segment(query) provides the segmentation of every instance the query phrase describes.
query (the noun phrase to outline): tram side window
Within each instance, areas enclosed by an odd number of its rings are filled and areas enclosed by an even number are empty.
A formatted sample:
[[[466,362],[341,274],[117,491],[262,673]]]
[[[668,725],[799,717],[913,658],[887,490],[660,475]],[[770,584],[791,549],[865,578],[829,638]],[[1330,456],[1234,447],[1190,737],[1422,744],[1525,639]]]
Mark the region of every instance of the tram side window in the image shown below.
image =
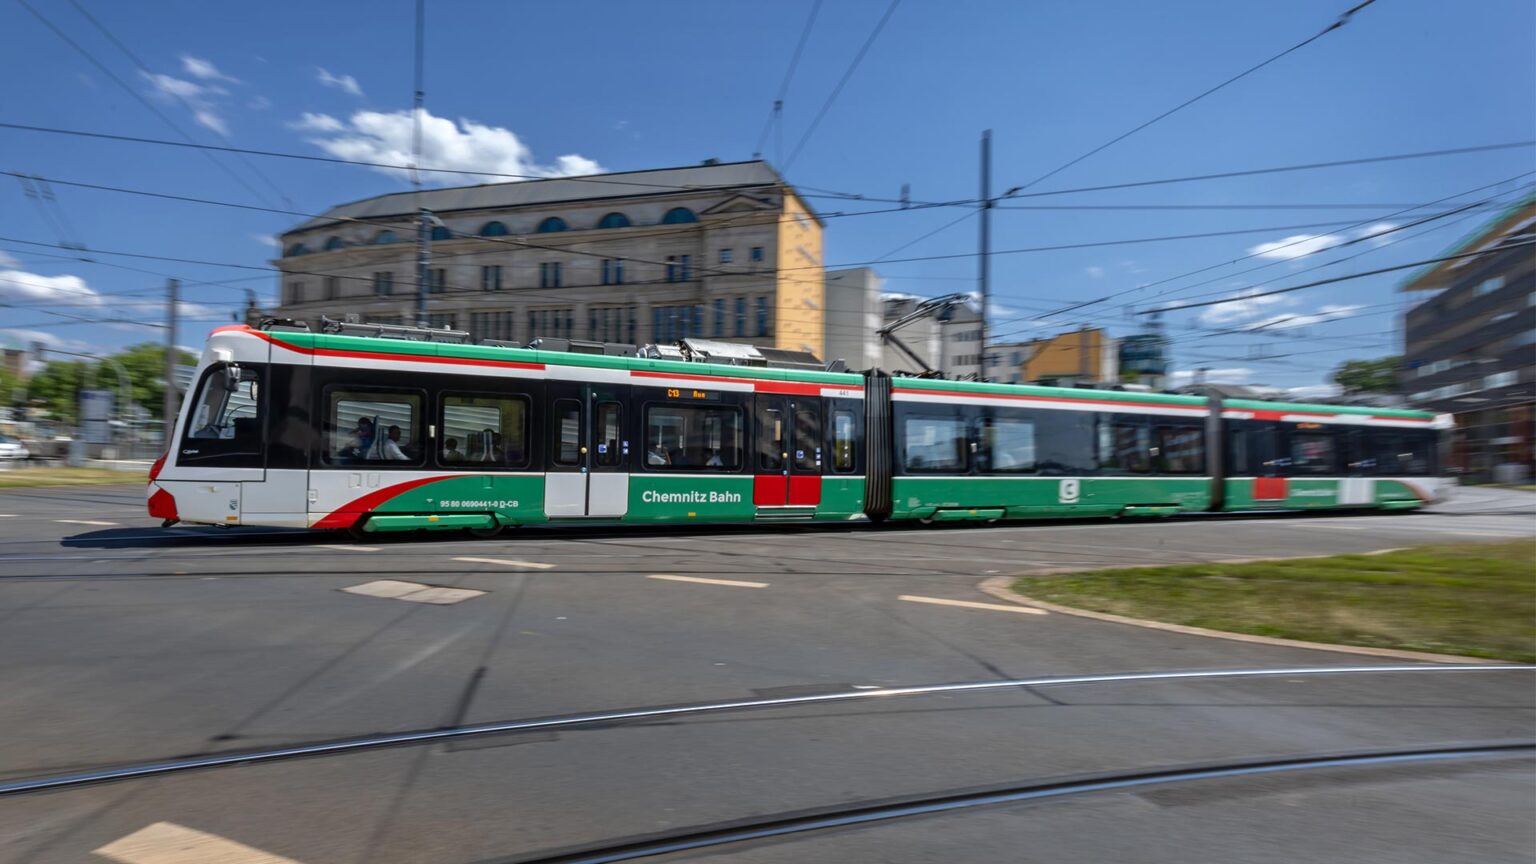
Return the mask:
[[[581,402],[573,399],[557,399],[554,403],[551,419],[554,433],[551,437],[552,460],[557,466],[575,466],[580,464],[581,430]]]
[[[652,470],[685,470],[695,472],[734,472],[740,468],[742,448],[742,417],[740,408],[732,406],[685,406],[653,403],[645,408],[645,465]]]
[[[599,402],[596,407],[596,421],[595,425],[596,443],[595,463],[599,466],[608,467],[620,465],[623,448],[621,442],[621,427],[622,406],[616,402]]]
[[[489,467],[526,467],[528,463],[527,433],[528,415],[528,402],[525,398],[466,394],[452,394],[443,396],[441,422],[442,432],[438,439],[438,462],[448,467],[470,469]]]
[[[968,435],[965,421],[958,416],[945,416],[916,414],[903,417],[902,446],[902,463],[908,472],[962,473],[967,470]]]
[[[229,467],[261,467],[263,463],[263,417],[261,391],[265,370],[261,367],[224,364],[211,367],[205,373],[200,383],[197,399],[187,421],[181,448],[177,455],[177,464]]]
[[[1383,475],[1427,475],[1431,473],[1431,456],[1434,445],[1433,436],[1412,433],[1404,434],[1372,432],[1369,439],[1368,456],[1374,460],[1375,473]]]
[[[854,449],[855,421],[853,413],[845,410],[836,410],[833,415],[833,441],[832,464],[835,473],[848,473],[853,471],[855,467]]]
[[[816,408],[800,405],[794,408],[795,427],[794,450],[794,464],[797,471],[820,472],[821,464],[821,434],[820,415]]]
[[[1099,424],[1099,446],[1101,466],[1114,472],[1147,473],[1151,472],[1151,429],[1142,422],[1115,420]]]
[[[369,465],[375,467],[406,467],[422,465],[424,453],[421,417],[424,398],[419,392],[326,388],[326,431],[322,460],[330,465]]]
[[[758,466],[759,472],[779,472],[784,470],[784,458],[786,442],[786,433],[782,411],[776,408],[760,408],[757,415],[757,434]]]
[[[1035,422],[1027,420],[1002,416],[987,418],[982,425],[981,447],[978,456],[981,470],[988,473],[1022,473],[1036,470]]]
[[[1294,433],[1291,437],[1291,475],[1326,475],[1339,473],[1337,467],[1336,439],[1334,435],[1327,433]]]
[[[1165,426],[1157,426],[1156,431],[1156,442],[1154,453],[1159,461],[1158,473],[1173,474],[1201,474],[1204,469],[1204,434],[1201,428]]]

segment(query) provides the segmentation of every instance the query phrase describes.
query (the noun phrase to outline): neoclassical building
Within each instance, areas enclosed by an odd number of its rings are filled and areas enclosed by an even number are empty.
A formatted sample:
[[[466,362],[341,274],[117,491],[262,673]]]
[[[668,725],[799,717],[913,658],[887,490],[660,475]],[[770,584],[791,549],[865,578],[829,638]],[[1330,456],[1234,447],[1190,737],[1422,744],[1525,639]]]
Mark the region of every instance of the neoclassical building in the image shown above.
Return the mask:
[[[317,322],[321,314],[338,319],[350,313],[376,323],[413,323],[416,292],[416,213],[424,207],[434,215],[428,293],[430,323],[470,331],[473,337],[526,341],[543,336],[644,344],[695,336],[824,353],[825,315],[822,221],[766,161],[719,163],[712,160],[697,166],[394,193],[340,205],[282,234],[280,305],[273,314]]]

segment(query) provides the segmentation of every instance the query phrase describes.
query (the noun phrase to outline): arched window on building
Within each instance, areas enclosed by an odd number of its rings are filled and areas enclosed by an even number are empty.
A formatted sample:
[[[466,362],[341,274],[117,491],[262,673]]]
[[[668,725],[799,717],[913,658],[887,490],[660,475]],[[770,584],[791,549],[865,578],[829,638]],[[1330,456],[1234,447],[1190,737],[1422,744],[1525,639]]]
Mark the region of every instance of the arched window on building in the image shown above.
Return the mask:
[[[287,247],[285,254],[286,257],[293,257],[305,255],[309,253],[308,248],[302,243],[295,243]]]
[[[339,250],[345,247],[345,242],[338,236],[332,236],[325,241],[324,250],[329,251]]]
[[[627,216],[622,213],[616,212],[611,212],[604,216],[599,222],[596,227],[599,229],[606,229],[630,227],[632,223]]]
[[[564,231],[568,229],[567,223],[559,217],[552,217],[544,218],[538,225],[536,229],[536,233],[551,233]]]
[[[673,224],[692,223],[698,221],[696,214],[688,208],[682,207],[677,207],[668,211],[661,220],[663,224]]]
[[[480,228],[479,232],[479,236],[486,237],[496,237],[507,236],[509,232],[506,226],[501,221],[493,221],[487,223]]]
[[[433,241],[444,241],[453,239],[453,232],[447,227],[442,225],[438,225],[431,228],[430,239]]]
[[[371,245],[380,245],[391,244],[397,242],[397,238],[394,232],[388,229],[379,231],[370,242]]]

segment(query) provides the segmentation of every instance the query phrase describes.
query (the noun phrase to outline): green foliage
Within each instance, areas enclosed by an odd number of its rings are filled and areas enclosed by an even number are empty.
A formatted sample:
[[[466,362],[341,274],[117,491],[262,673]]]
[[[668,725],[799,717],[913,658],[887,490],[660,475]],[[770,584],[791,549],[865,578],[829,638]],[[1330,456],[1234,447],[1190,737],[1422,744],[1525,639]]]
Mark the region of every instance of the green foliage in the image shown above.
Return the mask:
[[[1398,356],[1391,356],[1372,360],[1348,360],[1341,364],[1332,375],[1333,380],[1347,392],[1360,393],[1392,393],[1398,391],[1398,376],[1402,358]]]
[[[115,367],[110,363],[87,360],[50,360],[27,383],[27,399],[30,407],[46,410],[52,418],[67,423],[76,423],[78,411],[78,393],[90,380],[94,369],[96,388],[112,391],[116,399],[119,392],[119,378]],[[164,346],[157,343],[141,343],[109,356],[122,366],[127,378],[130,399],[154,416],[158,416],[164,393]],[[197,357],[185,351],[178,353],[179,363],[195,364]],[[9,390],[0,390],[8,398]]]

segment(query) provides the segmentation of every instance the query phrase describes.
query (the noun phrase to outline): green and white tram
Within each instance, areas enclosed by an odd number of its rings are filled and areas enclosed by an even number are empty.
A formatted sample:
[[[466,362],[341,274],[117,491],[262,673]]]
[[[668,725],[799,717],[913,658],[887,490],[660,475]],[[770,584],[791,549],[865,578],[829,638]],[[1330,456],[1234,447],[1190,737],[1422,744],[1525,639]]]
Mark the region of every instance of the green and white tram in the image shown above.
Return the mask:
[[[349,333],[393,331],[399,338],[278,328],[224,327],[211,334],[167,452],[150,473],[148,511],[166,524],[264,525],[383,532],[422,529],[469,529],[488,535],[508,526],[552,522],[738,522],[776,520],[978,520],[1169,515],[1193,511],[1420,507],[1443,496],[1448,482],[1437,475],[1437,441],[1444,422],[1424,412],[940,380],[545,350],[443,340],[425,330],[348,326]]]

